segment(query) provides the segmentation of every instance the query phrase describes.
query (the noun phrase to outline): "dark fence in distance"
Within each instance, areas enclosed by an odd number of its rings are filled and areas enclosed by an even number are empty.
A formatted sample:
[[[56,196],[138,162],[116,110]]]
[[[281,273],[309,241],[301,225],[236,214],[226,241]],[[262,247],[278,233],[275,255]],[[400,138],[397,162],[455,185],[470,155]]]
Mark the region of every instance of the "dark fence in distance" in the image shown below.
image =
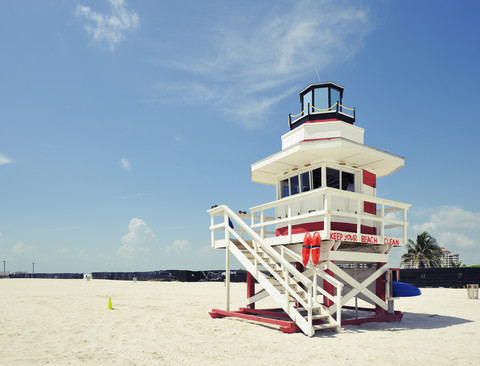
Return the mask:
[[[411,284],[418,287],[445,287],[462,288],[469,284],[480,284],[480,268],[426,268],[424,269],[404,269],[400,270],[400,281]],[[160,271],[136,272],[91,272],[93,279],[123,280],[132,281],[134,276],[139,281],[147,281],[151,280],[166,281],[196,282],[203,281],[223,282],[225,279],[225,270],[219,270],[198,271],[178,270],[158,270]],[[82,273],[35,273],[32,278],[82,279],[85,275]],[[230,271],[230,276],[231,282],[246,282],[246,271],[242,270]],[[31,278],[32,274],[27,273],[9,274],[9,278]]]
[[[417,287],[432,287],[461,288],[466,287],[467,284],[480,284],[480,268],[475,268],[461,267],[459,268],[434,268],[412,269],[404,269],[400,270],[400,281],[411,284]]]
[[[163,270],[159,271],[137,272],[91,272],[92,278],[95,279],[122,280],[132,280],[136,277],[138,281],[148,281],[152,280],[165,281],[197,282],[201,281],[222,282],[225,280],[225,271],[219,270],[198,271],[180,270]],[[84,273],[36,273],[32,275],[31,273],[14,273],[9,275],[10,278],[34,278],[83,279]],[[230,271],[230,282],[246,282],[246,271],[242,270]]]

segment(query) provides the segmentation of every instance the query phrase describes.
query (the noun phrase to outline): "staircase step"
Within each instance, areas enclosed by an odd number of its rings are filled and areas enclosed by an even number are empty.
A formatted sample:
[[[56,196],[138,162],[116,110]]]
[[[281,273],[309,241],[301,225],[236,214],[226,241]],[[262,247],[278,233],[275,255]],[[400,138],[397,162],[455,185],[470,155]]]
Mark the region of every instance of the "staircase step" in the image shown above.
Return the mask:
[[[325,320],[329,318],[329,315],[315,314],[316,315],[312,315],[312,320]]]

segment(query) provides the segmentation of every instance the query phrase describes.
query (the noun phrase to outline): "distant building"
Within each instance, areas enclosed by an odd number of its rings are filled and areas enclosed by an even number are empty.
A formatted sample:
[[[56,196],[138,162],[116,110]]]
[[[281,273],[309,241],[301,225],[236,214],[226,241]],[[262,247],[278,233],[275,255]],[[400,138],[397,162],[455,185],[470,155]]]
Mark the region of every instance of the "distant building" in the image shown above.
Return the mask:
[[[442,267],[447,268],[451,268],[455,266],[453,265],[458,265],[459,261],[459,254],[454,254],[443,247],[441,247],[442,253]]]

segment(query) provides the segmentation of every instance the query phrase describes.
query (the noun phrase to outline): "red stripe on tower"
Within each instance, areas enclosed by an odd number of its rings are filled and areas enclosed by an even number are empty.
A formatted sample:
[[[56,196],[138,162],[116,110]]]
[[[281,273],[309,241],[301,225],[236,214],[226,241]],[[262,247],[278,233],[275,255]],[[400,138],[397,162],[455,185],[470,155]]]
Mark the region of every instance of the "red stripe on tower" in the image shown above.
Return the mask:
[[[373,197],[374,195],[375,197],[376,179],[376,175],[366,170],[363,170],[363,184],[371,189],[367,190],[371,191]],[[365,201],[364,204],[364,212],[376,215],[377,211],[376,204],[374,203]],[[363,192],[366,193],[368,192]]]
[[[364,204],[364,212],[376,215],[377,211],[377,208],[375,203],[365,201]]]
[[[363,184],[364,184],[373,188],[376,188],[376,175],[366,170],[363,170]]]

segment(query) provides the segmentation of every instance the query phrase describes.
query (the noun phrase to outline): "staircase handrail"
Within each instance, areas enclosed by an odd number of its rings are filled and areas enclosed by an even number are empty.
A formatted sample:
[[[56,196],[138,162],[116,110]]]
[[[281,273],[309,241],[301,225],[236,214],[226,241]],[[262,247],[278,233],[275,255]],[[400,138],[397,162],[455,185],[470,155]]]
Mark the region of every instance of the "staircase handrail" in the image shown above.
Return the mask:
[[[297,301],[304,307],[307,308],[309,305],[290,287],[288,283],[286,283],[285,279],[272,270],[270,264],[264,261],[262,257],[255,253],[254,249],[247,245],[244,239],[239,236],[236,232],[227,225],[227,230],[235,236],[242,244],[255,258],[261,265],[265,267],[268,271],[278,282],[282,284],[282,285],[292,298],[293,297]],[[310,287],[310,289],[313,285],[313,281]],[[309,281],[309,279],[305,276]]]
[[[212,215],[216,215],[214,214],[223,210],[227,213],[228,217],[234,219],[237,224],[247,233],[255,240],[262,250],[272,257],[278,262],[293,275],[296,279],[307,287],[311,287],[313,283],[310,279],[297,270],[291,263],[286,260],[274,249],[270,245],[265,245],[262,238],[247,224],[234,213],[227,205],[221,205],[207,211]],[[228,222],[224,224],[228,226]]]

